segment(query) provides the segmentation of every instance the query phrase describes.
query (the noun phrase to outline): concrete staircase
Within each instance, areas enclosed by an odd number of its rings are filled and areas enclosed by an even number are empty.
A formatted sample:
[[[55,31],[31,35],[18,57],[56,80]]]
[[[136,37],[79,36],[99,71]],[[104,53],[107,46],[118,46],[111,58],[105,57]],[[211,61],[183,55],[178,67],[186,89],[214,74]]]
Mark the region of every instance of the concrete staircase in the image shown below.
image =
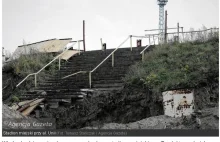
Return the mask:
[[[38,83],[38,86],[29,91],[20,98],[26,100],[37,98],[44,98],[51,104],[62,102],[70,103],[78,100],[83,100],[84,96],[92,95],[94,91],[108,91],[119,90],[123,88],[123,84],[122,79],[125,75],[131,65],[136,64],[134,63],[141,60],[141,56],[140,52],[145,48],[143,47],[135,47],[131,52],[131,48],[121,48],[116,51],[114,56],[115,58],[114,67],[112,67],[112,58],[110,57],[96,70],[92,74],[92,87],[90,90],[89,83],[89,73],[79,74],[63,79],[63,77],[76,72],[81,71],[90,71],[93,69],[115,49],[109,49],[105,51],[98,50],[96,51],[89,51],[81,53],[81,55],[76,55],[70,58],[66,63],[62,65],[60,70],[56,74],[55,76],[48,76],[46,81]],[[39,93],[40,90],[47,92],[45,93]],[[152,46],[146,50],[150,50],[154,47]]]

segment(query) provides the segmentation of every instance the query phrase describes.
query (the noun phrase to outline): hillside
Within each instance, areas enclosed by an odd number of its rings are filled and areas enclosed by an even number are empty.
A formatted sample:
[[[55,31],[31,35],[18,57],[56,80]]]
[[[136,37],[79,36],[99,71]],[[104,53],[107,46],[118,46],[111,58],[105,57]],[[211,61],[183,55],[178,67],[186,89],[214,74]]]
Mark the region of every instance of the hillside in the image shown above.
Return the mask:
[[[144,62],[140,62],[130,68],[129,72],[125,75],[124,82],[128,85],[142,85],[146,87],[155,92],[159,92],[181,88],[198,88],[207,86],[211,84],[219,83],[219,62],[218,58],[219,50],[219,38],[213,38],[208,41],[204,43],[202,42],[194,42],[180,43],[166,44],[162,46],[159,46],[152,51],[145,54],[145,58]]]
[[[115,83],[116,79],[122,83],[121,77],[124,76],[122,89],[118,89],[104,92],[104,91],[95,92],[91,95],[85,95],[84,101],[80,100],[75,103],[63,105],[56,108],[47,109],[41,113],[41,117],[45,118],[50,117],[56,118],[57,122],[57,128],[62,129],[76,129],[87,127],[100,127],[107,123],[121,123],[125,124],[138,121],[153,116],[163,116],[164,113],[163,104],[162,92],[167,90],[180,89],[194,89],[194,92],[196,111],[209,108],[218,107],[219,93],[218,87],[219,83],[218,64],[219,42],[219,38],[213,38],[205,42],[195,41],[197,42],[177,43],[171,43],[163,45],[153,46],[145,55],[145,59],[142,63],[139,48],[134,48],[135,52],[130,52],[130,49],[120,49],[118,53],[114,57],[122,58],[116,62],[114,68],[111,67],[112,62],[110,60],[100,68],[93,76],[97,83],[96,85],[103,86],[109,89]],[[103,60],[106,56],[110,54],[111,50],[107,50],[107,52],[99,51],[85,52],[78,56],[72,58],[60,71],[63,75],[67,75],[71,72],[85,69],[85,64],[89,71],[90,70]],[[41,88],[48,89],[47,93],[48,97],[55,98],[59,95],[63,97],[61,90],[65,89],[66,96],[71,97],[70,96],[75,94],[69,90],[85,88],[85,85],[88,86],[88,76],[83,75],[70,78],[61,82],[56,82],[60,80],[53,80],[46,84],[42,84]],[[133,61],[140,61],[129,68],[128,67],[136,62]],[[24,90],[28,88],[20,86],[21,90]],[[13,90],[15,94],[19,96],[19,94]],[[27,68],[33,69],[32,65]],[[51,67],[53,72],[55,67]],[[15,74],[17,78],[20,74]],[[50,67],[47,71],[50,73]],[[29,85],[27,82],[23,85]],[[53,92],[49,91],[54,88]],[[33,95],[28,95],[32,97]]]

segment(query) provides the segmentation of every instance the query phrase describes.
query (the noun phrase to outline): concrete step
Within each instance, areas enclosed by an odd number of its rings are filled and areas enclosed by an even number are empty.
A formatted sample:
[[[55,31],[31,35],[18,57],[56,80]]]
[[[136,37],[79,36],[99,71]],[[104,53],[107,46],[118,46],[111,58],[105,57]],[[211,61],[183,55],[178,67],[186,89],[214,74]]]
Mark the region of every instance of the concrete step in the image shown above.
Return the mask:
[[[78,74],[74,76],[64,79],[60,79],[63,77],[79,71],[90,71],[93,69],[109,55],[114,49],[108,49],[105,51],[98,50],[96,51],[89,51],[81,53],[81,55],[75,55],[70,58],[67,62],[62,62],[61,66],[61,70],[57,71],[54,76],[49,76],[51,75],[46,76],[46,81],[42,82],[38,82],[38,87],[33,89],[37,89],[46,90],[48,99],[52,100],[53,99],[59,99],[54,102],[64,98],[69,99],[79,92],[80,92],[80,88],[89,88],[89,73],[82,74]],[[96,70],[92,74],[92,89],[98,91],[107,91],[118,90],[123,88],[123,81],[121,80],[125,75],[131,65],[135,64],[137,61],[141,61],[141,57],[140,52],[146,47],[134,47],[131,52],[130,47],[126,48],[119,48],[114,54],[115,58],[114,67],[112,67],[112,58],[110,57]],[[31,93],[30,91],[22,97],[36,97],[40,95],[33,91]],[[153,49],[153,45],[151,48],[147,49],[145,53]]]
[[[121,83],[112,83],[110,84],[94,84],[92,85],[94,89],[95,88],[108,88],[121,87],[125,84]]]

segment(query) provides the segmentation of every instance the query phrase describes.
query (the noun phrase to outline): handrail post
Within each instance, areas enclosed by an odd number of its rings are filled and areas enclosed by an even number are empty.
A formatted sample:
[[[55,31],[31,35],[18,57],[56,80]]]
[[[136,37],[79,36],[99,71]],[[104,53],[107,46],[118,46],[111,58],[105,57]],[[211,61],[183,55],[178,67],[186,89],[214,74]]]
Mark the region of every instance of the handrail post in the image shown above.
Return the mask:
[[[61,58],[59,56],[59,69],[60,71],[61,62]]]
[[[90,70],[89,75],[89,85],[91,89],[92,86],[91,81],[92,83],[91,78],[91,74],[92,72]]]
[[[114,67],[114,52],[112,55],[112,67]]]
[[[144,52],[142,52],[142,63],[144,60]]]
[[[132,35],[130,35],[130,42],[131,52],[132,50]]]
[[[149,46],[150,44],[150,34],[149,36]]]
[[[37,74],[35,74],[35,89],[37,86]]]

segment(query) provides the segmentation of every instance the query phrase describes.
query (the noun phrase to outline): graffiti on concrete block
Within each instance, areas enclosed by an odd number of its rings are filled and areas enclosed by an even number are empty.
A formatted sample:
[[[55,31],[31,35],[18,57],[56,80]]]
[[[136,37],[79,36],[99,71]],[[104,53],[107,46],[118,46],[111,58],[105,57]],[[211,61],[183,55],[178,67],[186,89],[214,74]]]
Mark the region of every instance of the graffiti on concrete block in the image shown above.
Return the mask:
[[[164,113],[166,115],[173,117],[180,117],[190,115],[194,110],[194,104],[193,91],[191,90],[175,90],[173,91],[167,91],[162,93],[163,97]]]

